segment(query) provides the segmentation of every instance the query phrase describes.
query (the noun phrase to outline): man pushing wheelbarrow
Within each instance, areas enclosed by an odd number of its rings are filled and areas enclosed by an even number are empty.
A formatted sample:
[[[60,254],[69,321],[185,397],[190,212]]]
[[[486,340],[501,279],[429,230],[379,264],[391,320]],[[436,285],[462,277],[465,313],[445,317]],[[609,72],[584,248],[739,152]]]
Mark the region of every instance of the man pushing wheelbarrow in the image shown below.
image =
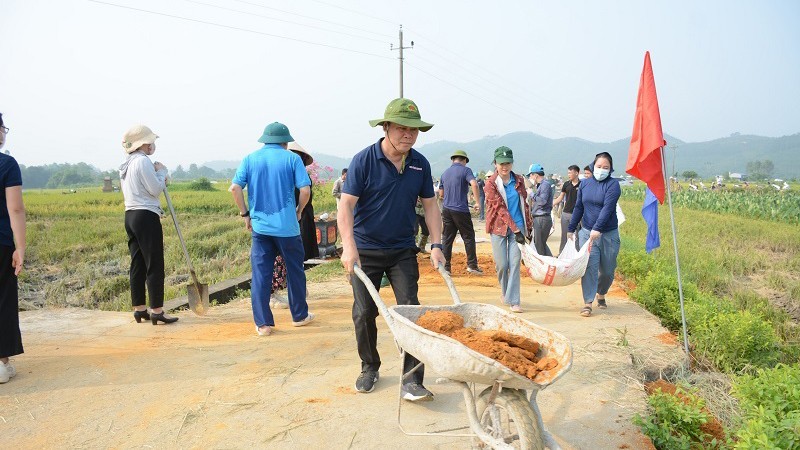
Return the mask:
[[[418,294],[419,269],[416,256],[419,250],[415,243],[416,199],[421,197],[432,244],[430,256],[434,268],[445,263],[441,241],[441,215],[434,194],[430,164],[424,156],[412,148],[420,131],[426,132],[434,126],[423,121],[415,103],[409,99],[399,98],[389,102],[383,118],[370,121],[371,126],[383,126],[384,137],[355,155],[348,169],[348,177],[343,187],[337,219],[343,245],[341,261],[349,274],[354,273],[354,265],[359,265],[376,290],[380,289],[380,282],[384,273],[388,277],[399,305],[419,305]],[[363,282],[357,277],[351,277],[354,301],[352,314],[358,350],[362,363],[361,372],[355,383],[355,390],[362,393],[371,393],[378,379],[381,362],[377,349],[377,322],[378,310]],[[423,386],[424,368],[415,357],[406,353],[403,366],[404,379],[401,396],[408,401],[431,400],[434,395]]]

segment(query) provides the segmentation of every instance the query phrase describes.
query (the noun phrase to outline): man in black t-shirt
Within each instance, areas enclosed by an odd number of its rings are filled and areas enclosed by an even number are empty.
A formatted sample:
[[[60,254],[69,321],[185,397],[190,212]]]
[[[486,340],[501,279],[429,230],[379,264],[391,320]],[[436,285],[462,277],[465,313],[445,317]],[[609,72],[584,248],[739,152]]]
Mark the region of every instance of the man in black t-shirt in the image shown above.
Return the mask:
[[[580,184],[578,176],[580,169],[577,165],[571,165],[568,169],[568,175],[569,179],[563,183],[559,196],[554,200],[553,205],[556,206],[563,200],[564,206],[561,216],[561,238],[559,254],[565,247],[567,240],[568,228],[572,215],[573,210],[577,199],[577,195]]]

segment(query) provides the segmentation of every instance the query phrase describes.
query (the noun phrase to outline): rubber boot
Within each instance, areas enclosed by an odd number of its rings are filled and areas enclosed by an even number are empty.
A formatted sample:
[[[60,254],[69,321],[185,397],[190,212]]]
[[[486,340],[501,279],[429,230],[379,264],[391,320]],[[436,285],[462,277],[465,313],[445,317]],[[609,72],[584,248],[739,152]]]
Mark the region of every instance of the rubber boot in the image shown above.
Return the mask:
[[[418,247],[421,253],[426,254],[429,252],[426,249],[427,242],[429,237],[425,235],[421,235],[419,242]]]

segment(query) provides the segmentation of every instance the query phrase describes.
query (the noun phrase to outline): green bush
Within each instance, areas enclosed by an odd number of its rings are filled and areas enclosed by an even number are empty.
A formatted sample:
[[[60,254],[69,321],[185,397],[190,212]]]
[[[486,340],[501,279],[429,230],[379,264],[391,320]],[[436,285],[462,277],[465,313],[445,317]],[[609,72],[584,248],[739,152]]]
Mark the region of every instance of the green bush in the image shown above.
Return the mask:
[[[780,364],[771,369],[759,369],[755,375],[743,375],[734,382],[733,393],[739,401],[743,414],[743,424],[736,434],[737,440],[735,449],[800,449],[800,365],[791,366]]]
[[[216,190],[213,186],[209,179],[203,177],[191,182],[188,186],[187,189],[191,191],[214,191]]]
[[[712,362],[719,370],[730,373],[739,372],[752,366],[759,367],[767,367],[779,362],[781,354],[778,339],[771,325],[765,320],[749,311],[721,312],[708,316],[705,321],[693,322],[689,328],[697,353],[701,354]]]
[[[661,261],[643,251],[638,251],[620,252],[617,261],[618,262],[617,269],[625,278],[630,280],[637,284],[641,283],[650,273],[654,272],[661,271],[663,267]]]
[[[641,304],[649,311],[660,318],[662,325],[672,331],[677,331],[681,329],[681,318],[678,285],[676,276],[660,271],[649,273],[637,287],[630,294],[631,298]],[[694,301],[698,294],[696,286],[691,283],[683,283],[684,300],[687,304]]]
[[[706,434],[701,428],[710,419],[707,413],[703,411],[704,403],[703,399],[694,394],[678,388],[675,395],[664,393],[660,389],[648,397],[649,415],[644,418],[637,414],[634,418],[634,423],[641,428],[643,433],[652,440],[655,447],[660,450],[687,450],[699,448],[719,448],[722,444]]]

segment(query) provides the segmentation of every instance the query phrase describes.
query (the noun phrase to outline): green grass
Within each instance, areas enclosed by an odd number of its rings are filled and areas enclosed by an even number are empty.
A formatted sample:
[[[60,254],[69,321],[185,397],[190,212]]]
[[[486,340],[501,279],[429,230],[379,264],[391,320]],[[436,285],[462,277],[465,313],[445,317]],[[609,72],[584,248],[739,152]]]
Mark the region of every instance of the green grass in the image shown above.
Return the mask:
[[[339,277],[343,277],[345,273],[341,261],[337,259],[325,264],[322,264],[310,269],[306,272],[307,282],[319,282],[331,280]]]

